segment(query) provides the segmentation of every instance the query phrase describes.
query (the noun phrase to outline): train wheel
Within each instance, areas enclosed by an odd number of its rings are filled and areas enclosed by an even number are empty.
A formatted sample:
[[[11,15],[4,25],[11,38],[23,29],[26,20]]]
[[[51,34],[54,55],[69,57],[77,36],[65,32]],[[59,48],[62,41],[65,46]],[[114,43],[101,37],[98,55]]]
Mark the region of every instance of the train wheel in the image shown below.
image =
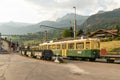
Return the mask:
[[[40,57],[41,60],[43,60],[43,57]]]
[[[114,63],[115,60],[107,59],[107,63]]]
[[[25,50],[24,53],[25,56],[27,56],[27,50]]]
[[[94,58],[90,58],[89,61],[93,62],[97,59]]]
[[[75,60],[75,58],[73,57],[69,57],[70,60]]]
[[[26,53],[23,51],[21,51],[21,54],[24,55]]]
[[[84,58],[81,58],[81,61],[86,61],[88,59]]]
[[[34,55],[32,55],[32,58],[36,58],[36,56]]]
[[[41,57],[40,56],[36,56],[37,59],[41,59]]]
[[[42,60],[46,60],[45,56],[41,56],[43,57],[41,58]]]

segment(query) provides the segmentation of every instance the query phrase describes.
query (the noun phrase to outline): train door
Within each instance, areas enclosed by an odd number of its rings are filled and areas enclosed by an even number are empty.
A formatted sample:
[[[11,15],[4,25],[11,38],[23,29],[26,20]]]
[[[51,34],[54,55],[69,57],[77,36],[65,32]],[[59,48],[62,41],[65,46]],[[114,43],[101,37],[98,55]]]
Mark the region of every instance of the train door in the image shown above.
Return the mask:
[[[62,46],[62,57],[67,57],[67,51],[66,46],[67,48],[66,43],[63,43]]]
[[[67,57],[66,50],[67,49],[62,49],[62,57]]]

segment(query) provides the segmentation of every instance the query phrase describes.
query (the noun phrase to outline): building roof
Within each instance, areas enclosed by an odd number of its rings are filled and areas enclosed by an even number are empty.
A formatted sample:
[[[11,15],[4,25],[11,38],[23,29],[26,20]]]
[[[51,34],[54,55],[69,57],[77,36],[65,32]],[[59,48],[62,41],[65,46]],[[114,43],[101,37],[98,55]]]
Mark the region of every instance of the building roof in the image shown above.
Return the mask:
[[[0,39],[9,43],[10,43],[10,41],[6,39],[2,38],[0,38]]]
[[[108,30],[100,29],[94,32],[90,32],[92,33],[88,36],[90,37],[94,36],[96,34],[102,34],[100,33],[99,32],[111,34],[115,36],[118,36],[118,30]]]

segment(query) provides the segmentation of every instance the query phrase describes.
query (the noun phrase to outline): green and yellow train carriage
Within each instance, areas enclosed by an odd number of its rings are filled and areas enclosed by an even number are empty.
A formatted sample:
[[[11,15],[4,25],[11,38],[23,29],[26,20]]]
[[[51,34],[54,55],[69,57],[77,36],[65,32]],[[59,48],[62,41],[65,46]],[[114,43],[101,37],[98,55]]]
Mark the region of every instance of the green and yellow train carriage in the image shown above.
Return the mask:
[[[93,61],[100,56],[100,49],[99,51],[100,45],[100,41],[97,39],[77,39],[79,40],[75,40],[63,41],[55,42],[43,43],[39,45],[40,49],[43,50],[52,50],[55,56],[56,55],[60,55],[65,58],[74,58],[89,59],[91,61]]]

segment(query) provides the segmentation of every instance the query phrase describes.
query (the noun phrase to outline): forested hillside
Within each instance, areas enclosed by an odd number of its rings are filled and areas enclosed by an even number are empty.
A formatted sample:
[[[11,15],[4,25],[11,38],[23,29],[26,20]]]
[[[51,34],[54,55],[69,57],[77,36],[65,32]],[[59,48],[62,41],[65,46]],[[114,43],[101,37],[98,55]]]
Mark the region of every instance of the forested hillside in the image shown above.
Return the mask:
[[[102,12],[91,16],[80,26],[81,28],[86,30],[93,31],[99,29],[114,29],[112,28],[116,25],[119,25],[120,27],[120,8],[118,9],[116,9],[112,11]]]

